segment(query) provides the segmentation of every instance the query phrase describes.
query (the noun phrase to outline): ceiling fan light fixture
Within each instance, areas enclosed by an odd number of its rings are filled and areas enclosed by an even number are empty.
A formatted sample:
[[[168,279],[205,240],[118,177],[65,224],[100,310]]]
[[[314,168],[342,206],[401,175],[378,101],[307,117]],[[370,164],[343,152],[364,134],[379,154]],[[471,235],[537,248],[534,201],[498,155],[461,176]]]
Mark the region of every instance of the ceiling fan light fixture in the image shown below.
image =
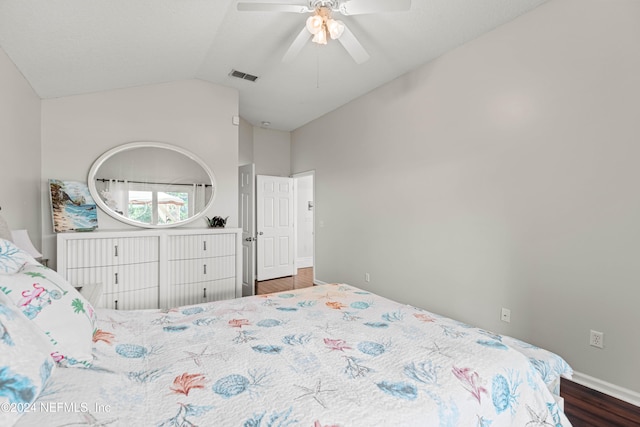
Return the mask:
[[[339,38],[344,30],[344,24],[331,18],[332,2],[317,1],[317,6],[313,15],[308,18],[306,22],[306,27],[309,32],[314,35],[312,42],[326,46],[329,35],[333,39]]]
[[[324,28],[321,29],[321,30],[316,33],[312,39],[312,41],[318,44],[322,45],[326,45],[327,43],[327,36]]]
[[[307,29],[310,33],[315,35],[323,29],[323,23],[324,25],[323,19],[321,16],[316,14],[316,15],[311,16],[307,19],[306,23],[306,27]]]
[[[309,40],[309,33],[313,43],[326,45],[329,38],[334,40],[339,39],[340,43],[357,64],[362,64],[371,57],[356,37],[342,21],[332,19],[332,13],[340,14],[345,16],[358,15],[386,12],[407,11],[411,9],[412,0],[305,0],[306,5],[300,4],[303,0],[287,0],[293,3],[266,3],[267,0],[240,0],[237,4],[238,11],[275,12],[300,13],[300,14],[309,13],[306,17],[305,25],[299,32],[282,58],[283,62],[291,62]]]
[[[343,34],[345,26],[343,22],[339,20],[329,19],[326,25],[331,39],[338,39]]]

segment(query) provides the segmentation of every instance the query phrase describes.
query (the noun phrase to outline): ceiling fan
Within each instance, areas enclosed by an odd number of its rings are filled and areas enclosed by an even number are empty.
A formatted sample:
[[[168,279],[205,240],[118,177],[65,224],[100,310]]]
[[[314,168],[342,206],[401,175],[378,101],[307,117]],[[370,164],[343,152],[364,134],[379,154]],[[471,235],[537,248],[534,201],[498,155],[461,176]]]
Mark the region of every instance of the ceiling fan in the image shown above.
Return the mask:
[[[343,22],[332,17],[333,12],[344,16],[410,10],[411,0],[309,0],[307,5],[291,4],[283,4],[251,2],[238,2],[237,7],[238,11],[268,12],[307,13],[313,14],[307,18],[305,26],[300,32],[288,49],[283,58],[283,62],[288,62],[297,56],[311,36],[314,43],[321,44],[326,44],[329,38],[338,40],[352,57],[357,64],[361,64],[369,59],[369,55],[362,45]]]

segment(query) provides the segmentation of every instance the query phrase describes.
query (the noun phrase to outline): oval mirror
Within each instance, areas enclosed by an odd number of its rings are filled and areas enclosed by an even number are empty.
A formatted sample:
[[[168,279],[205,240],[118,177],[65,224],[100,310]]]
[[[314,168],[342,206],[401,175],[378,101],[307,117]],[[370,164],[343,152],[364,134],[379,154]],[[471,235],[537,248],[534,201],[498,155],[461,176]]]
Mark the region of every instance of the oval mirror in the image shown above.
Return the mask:
[[[168,144],[153,142],[133,142],[116,147],[106,152],[96,160],[89,171],[88,184],[90,192],[99,207],[113,218],[131,225],[149,228],[162,228],[183,225],[203,216],[214,200],[216,183],[213,173],[203,161],[185,149]]]

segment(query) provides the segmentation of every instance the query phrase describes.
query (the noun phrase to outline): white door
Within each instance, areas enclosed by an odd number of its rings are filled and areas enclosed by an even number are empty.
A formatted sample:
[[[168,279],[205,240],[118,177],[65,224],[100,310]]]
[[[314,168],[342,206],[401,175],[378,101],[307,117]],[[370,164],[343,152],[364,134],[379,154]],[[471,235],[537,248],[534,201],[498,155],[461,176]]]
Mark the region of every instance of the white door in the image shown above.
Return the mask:
[[[257,227],[257,281],[293,275],[294,271],[294,240],[293,205],[294,196],[293,178],[257,175],[257,207],[256,211]]]
[[[239,226],[242,230],[242,296],[249,296],[255,294],[255,214],[254,206],[255,194],[255,164],[239,166]]]

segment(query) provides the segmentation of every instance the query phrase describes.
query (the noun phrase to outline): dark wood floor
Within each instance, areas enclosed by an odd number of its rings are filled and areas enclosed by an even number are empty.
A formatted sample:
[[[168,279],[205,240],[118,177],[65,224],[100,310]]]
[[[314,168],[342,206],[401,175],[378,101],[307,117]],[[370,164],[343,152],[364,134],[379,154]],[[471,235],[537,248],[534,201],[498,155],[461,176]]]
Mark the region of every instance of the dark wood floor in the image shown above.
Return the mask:
[[[298,269],[297,275],[263,281],[256,281],[256,294],[258,295],[276,292],[296,289],[313,286],[313,267]]]
[[[562,379],[561,384],[561,395],[565,400],[565,413],[574,427],[636,427],[640,426],[640,407],[628,403],[583,386],[571,381]]]

